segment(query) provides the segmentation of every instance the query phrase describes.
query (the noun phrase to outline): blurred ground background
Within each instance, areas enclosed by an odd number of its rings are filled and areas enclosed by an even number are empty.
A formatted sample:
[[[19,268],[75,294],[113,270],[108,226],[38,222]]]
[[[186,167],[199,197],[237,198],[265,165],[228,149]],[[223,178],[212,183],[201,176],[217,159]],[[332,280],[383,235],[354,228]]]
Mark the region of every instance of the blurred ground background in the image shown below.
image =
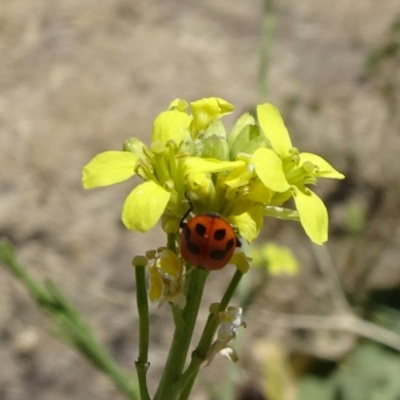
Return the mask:
[[[398,0],[303,0],[282,0],[276,4],[276,24],[267,74],[267,99],[261,99],[259,74],[262,38],[263,4],[261,0],[183,2],[179,1],[89,0],[1,0],[0,5],[0,232],[16,245],[18,257],[35,277],[54,280],[87,318],[122,366],[133,371],[136,356],[137,326],[131,258],[163,243],[160,232],[144,235],[125,232],[119,220],[122,202],[133,183],[87,192],[80,187],[81,167],[100,150],[119,149],[124,140],[132,135],[148,141],[154,117],[176,97],[190,101],[209,96],[221,97],[236,105],[235,118],[262,100],[277,104],[289,126],[293,142],[300,149],[322,155],[347,176],[345,183],[330,182],[320,187],[332,215],[330,250],[346,291],[357,305],[373,289],[395,290],[400,287],[399,249],[400,116],[398,37],[392,25],[400,15]],[[93,399],[124,399],[105,378],[71,350],[50,335],[48,321],[27,296],[25,289],[0,267],[0,400]],[[309,242],[299,227],[268,220],[264,236],[290,246],[304,264],[297,278],[274,278],[258,302],[268,309],[290,312],[329,312],[330,302],[322,302],[327,291],[310,252]],[[164,327],[152,331],[150,381],[155,383],[162,369],[171,333],[165,309],[152,309],[152,324]],[[247,338],[266,335],[272,328],[261,312],[251,311],[248,318]],[[227,362],[219,359],[206,370],[196,389],[192,399],[209,399],[205,389]],[[256,362],[247,354],[237,379],[242,385],[255,383]],[[212,276],[207,302],[216,301],[226,273]],[[348,225],[352,205],[365,213],[362,230]]]

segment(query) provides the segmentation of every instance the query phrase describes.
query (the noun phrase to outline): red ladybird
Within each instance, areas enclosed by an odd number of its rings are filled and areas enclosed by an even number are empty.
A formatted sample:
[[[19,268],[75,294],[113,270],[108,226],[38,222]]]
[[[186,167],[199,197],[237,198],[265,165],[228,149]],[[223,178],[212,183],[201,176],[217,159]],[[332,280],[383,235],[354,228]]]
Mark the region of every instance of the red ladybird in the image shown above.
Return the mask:
[[[184,220],[190,212],[191,207],[181,220],[180,225],[182,229],[180,236],[180,248],[182,256],[189,264],[209,270],[218,270],[224,267],[230,260],[236,248],[242,246],[237,238],[231,225],[225,220],[217,214],[211,213],[204,214],[193,217],[189,222],[185,223]]]

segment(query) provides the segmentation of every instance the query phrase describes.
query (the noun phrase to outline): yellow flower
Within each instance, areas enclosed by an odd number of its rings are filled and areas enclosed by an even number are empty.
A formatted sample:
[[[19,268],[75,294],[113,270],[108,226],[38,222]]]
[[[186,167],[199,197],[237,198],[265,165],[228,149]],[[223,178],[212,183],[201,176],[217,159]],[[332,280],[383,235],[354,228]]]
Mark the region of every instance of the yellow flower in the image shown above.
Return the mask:
[[[224,100],[214,97],[189,103],[178,98],[170,104],[167,110],[160,113],[154,121],[151,143],[147,146],[138,139],[132,138],[124,142],[123,151],[107,151],[96,156],[83,168],[83,186],[87,189],[119,183],[136,175],[143,181],[132,190],[125,200],[122,212],[122,221],[128,229],[146,232],[162,219],[162,226],[166,232],[174,234],[178,232],[180,219],[189,208],[188,200],[192,203],[194,215],[212,212],[219,214],[236,228],[240,236],[250,243],[260,234],[265,216],[300,221],[309,237],[316,243],[321,244],[327,239],[328,219],[326,208],[320,198],[309,189],[308,185],[316,184],[318,178],[343,179],[342,175],[327,162],[317,155],[299,152],[292,144],[287,130],[277,109],[268,103],[257,106],[258,124],[250,113],[245,113],[238,119],[228,136],[221,118],[233,111],[233,106]],[[292,197],[298,211],[281,207]],[[237,268],[245,271],[248,263],[238,258]],[[153,270],[150,274],[155,286],[158,278]]]
[[[272,275],[284,274],[289,275],[294,275],[298,273],[299,267],[299,263],[297,259],[289,248],[285,246],[279,246],[273,243],[268,243],[260,247],[256,247],[252,249],[251,253],[255,266],[265,267]]]
[[[83,169],[82,183],[85,189],[89,189],[110,185],[124,181],[136,175],[145,180],[130,192],[125,201],[122,212],[122,221],[128,229],[144,232],[150,229],[165,215],[177,220],[188,208],[186,195],[187,187],[186,177],[190,172],[190,165],[196,165],[197,155],[201,153],[204,146],[199,138],[220,118],[233,110],[233,106],[222,99],[210,98],[191,103],[192,115],[187,114],[188,103],[178,99],[172,102],[167,110],[158,115],[154,122],[151,145],[148,147],[138,139],[132,138],[125,142],[123,151],[106,151],[95,156]],[[217,172],[222,169],[219,165],[217,168],[208,168],[210,173]],[[193,154],[187,151],[192,148]],[[233,168],[235,165],[223,168]],[[208,151],[212,150],[209,144]]]
[[[312,241],[318,244],[322,244],[327,240],[328,224],[328,216],[326,208],[321,199],[305,185],[317,184],[317,178],[324,178],[343,179],[344,175],[335,170],[329,163],[319,156],[309,153],[300,153],[297,149],[293,147],[287,130],[285,126],[282,118],[278,110],[270,104],[265,104],[257,106],[257,113],[260,126],[274,151],[275,151],[282,161],[283,170],[287,181],[291,188],[284,193],[276,193],[271,199],[271,205],[281,205],[291,197],[294,199],[299,215],[300,221],[305,231]]]

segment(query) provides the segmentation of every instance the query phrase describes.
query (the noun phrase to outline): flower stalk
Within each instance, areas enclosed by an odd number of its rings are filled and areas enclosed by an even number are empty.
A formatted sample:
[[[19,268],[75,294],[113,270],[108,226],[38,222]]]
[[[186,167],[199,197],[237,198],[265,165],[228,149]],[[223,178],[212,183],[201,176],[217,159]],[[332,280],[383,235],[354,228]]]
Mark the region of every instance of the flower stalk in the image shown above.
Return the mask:
[[[227,307],[231,300],[233,295],[243,276],[243,272],[236,270],[221,300],[216,309],[211,311],[209,315],[199,342],[196,348],[193,352],[191,361],[188,367],[181,377],[177,384],[181,389],[179,400],[184,400],[188,399],[193,385],[200,368],[206,359],[211,346],[212,341],[219,324],[219,320],[216,316],[218,312],[224,311]]]
[[[177,321],[177,313],[181,322],[175,324],[175,330],[170,350],[161,380],[159,386],[153,400],[171,400],[176,399],[177,393],[179,393],[179,388],[176,384],[182,373],[187,356],[197,317],[204,287],[209,271],[196,268],[189,273],[186,286],[187,302],[184,310],[180,310],[174,305],[170,305],[175,316],[174,320]]]
[[[149,313],[147,295],[145,271],[146,263],[134,260],[134,264],[136,281],[136,296],[139,319],[139,356],[135,363],[140,391],[141,400],[150,400],[147,384],[147,371],[150,365],[148,360],[149,338],[149,334],[150,330],[149,325]]]

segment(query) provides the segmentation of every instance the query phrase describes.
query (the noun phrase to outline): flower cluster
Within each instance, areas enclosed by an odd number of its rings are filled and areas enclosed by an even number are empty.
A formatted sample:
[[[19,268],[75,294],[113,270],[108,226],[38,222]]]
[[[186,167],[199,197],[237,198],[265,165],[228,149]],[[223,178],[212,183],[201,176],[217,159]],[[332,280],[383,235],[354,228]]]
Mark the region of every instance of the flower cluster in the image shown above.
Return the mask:
[[[236,227],[240,236],[250,243],[257,237],[263,225],[264,216],[299,220],[310,239],[319,245],[327,241],[328,221],[327,211],[322,201],[308,186],[317,184],[317,178],[328,178],[341,179],[345,177],[322,158],[314,154],[300,152],[293,146],[279,111],[271,103],[257,106],[257,120],[249,113],[245,113],[238,119],[229,135],[220,119],[234,110],[231,104],[219,98],[206,98],[191,103],[181,100],[174,100],[167,110],[159,114],[155,120],[150,145],[146,145],[134,137],[124,143],[122,151],[106,151],[95,156],[83,169],[83,186],[87,189],[114,184],[137,175],[144,181],[133,189],[126,199],[122,211],[122,221],[128,229],[147,232],[161,220],[165,232],[175,234],[179,231],[179,221],[188,208],[188,199],[193,204],[195,214],[216,212]],[[282,207],[290,199],[294,200],[297,210],[288,210]]]
[[[183,367],[208,271],[198,268],[190,270],[183,260],[194,262],[208,270],[219,269],[200,262],[203,256],[209,261],[229,259],[238,268],[221,302],[210,309],[211,314],[196,352],[200,361],[209,364],[218,352],[235,361],[239,358],[231,345],[239,327],[246,326],[242,318],[242,308],[227,306],[240,279],[247,272],[250,260],[244,252],[234,251],[240,241],[234,242],[236,233],[249,243],[256,239],[262,228],[265,216],[299,221],[312,241],[320,245],[327,240],[328,224],[327,211],[322,201],[308,186],[317,184],[318,177],[340,179],[345,177],[319,156],[301,152],[292,145],[288,132],[277,109],[271,103],[257,106],[257,119],[250,113],[242,114],[228,135],[220,118],[234,111],[231,104],[219,98],[208,98],[189,103],[178,99],[156,117],[149,146],[134,137],[124,142],[122,151],[106,151],[95,156],[83,169],[83,187],[89,189],[109,185],[124,181],[136,175],[143,181],[134,187],[126,199],[122,211],[122,221],[129,230],[147,232],[161,220],[163,229],[168,235],[168,247],[149,251],[143,256],[134,257],[133,264],[136,268],[137,280],[144,294],[146,289],[145,272],[141,267],[147,267],[148,295],[152,302],[159,302],[160,306],[167,302],[174,305],[177,326],[171,348],[173,365],[168,363],[160,385],[162,392],[174,387],[168,383],[176,381],[176,368]],[[268,260],[271,271],[294,273],[298,265],[289,252],[279,248],[269,247],[258,253],[264,260]],[[180,237],[185,243],[184,251],[176,251],[180,226],[185,226]],[[217,219],[224,226],[213,231],[205,224],[211,219],[213,229]],[[182,217],[190,215],[190,211],[198,218],[183,224]],[[287,209],[284,204],[293,199],[296,209]],[[229,222],[238,232],[230,230],[232,238],[227,237]],[[227,239],[226,247],[208,248],[222,243],[223,239]],[[199,368],[194,357],[188,368]],[[194,240],[201,238],[201,247]],[[212,338],[216,331],[217,336],[213,343]],[[195,225],[189,228],[191,222]]]

